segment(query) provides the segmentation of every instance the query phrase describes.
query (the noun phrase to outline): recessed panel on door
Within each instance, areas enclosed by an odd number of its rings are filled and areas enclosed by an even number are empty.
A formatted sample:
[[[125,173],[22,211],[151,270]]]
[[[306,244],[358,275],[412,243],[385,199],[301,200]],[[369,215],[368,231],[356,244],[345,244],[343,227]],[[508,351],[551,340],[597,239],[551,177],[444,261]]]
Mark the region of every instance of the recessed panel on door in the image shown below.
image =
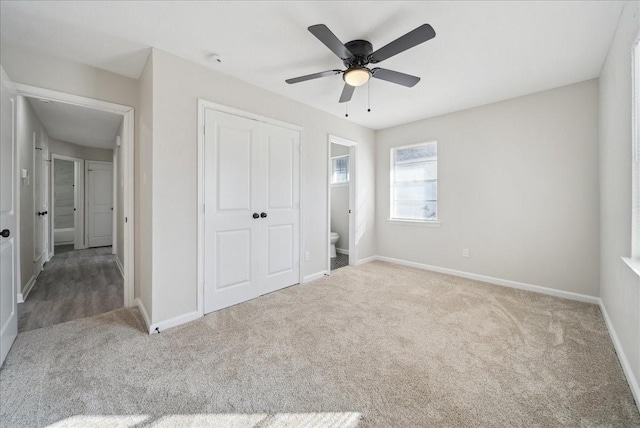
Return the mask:
[[[252,147],[253,129],[239,129],[222,125],[218,127],[217,154],[218,210],[249,210],[251,202],[252,162]]]
[[[294,244],[294,225],[290,224],[288,225],[280,225],[268,227],[267,240],[268,238],[268,258],[267,275],[270,276],[287,272],[291,272],[294,268],[294,256],[293,252]]]
[[[295,140],[289,136],[285,136],[274,134],[270,134],[268,144],[268,201],[269,209],[293,208],[293,204],[294,184],[295,180],[294,173],[294,151],[297,147]]]
[[[245,285],[251,282],[252,277],[251,268],[251,229],[245,229],[243,230],[230,230],[217,233],[216,244],[216,258],[217,274],[216,289],[220,290],[234,286]]]
[[[15,265],[15,257],[14,239],[9,240],[4,240],[0,241],[0,283],[3,285],[0,289],[0,332],[4,332],[10,322],[11,323],[16,315],[14,309],[16,302],[15,287],[11,286],[16,284],[14,267]]]

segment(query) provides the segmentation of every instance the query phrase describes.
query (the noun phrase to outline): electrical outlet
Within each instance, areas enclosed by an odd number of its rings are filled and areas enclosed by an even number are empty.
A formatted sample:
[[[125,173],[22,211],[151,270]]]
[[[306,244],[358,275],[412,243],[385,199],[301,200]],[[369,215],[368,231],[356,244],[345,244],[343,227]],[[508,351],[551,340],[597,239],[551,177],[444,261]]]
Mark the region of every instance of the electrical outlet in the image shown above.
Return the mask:
[[[304,259],[305,261],[309,261],[310,257],[310,253],[309,251],[305,251],[304,255]]]
[[[463,258],[464,257],[469,257],[470,255],[469,249],[464,248],[462,251]]]

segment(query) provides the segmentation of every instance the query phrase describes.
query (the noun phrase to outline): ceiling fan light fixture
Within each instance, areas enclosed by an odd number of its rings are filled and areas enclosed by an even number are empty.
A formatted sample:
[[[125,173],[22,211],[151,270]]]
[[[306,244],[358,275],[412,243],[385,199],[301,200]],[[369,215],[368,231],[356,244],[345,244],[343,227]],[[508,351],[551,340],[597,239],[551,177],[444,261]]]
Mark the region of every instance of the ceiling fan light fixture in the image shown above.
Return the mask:
[[[351,86],[356,87],[361,86],[368,82],[371,76],[370,70],[365,67],[356,67],[348,70],[343,74],[343,78],[346,83]]]

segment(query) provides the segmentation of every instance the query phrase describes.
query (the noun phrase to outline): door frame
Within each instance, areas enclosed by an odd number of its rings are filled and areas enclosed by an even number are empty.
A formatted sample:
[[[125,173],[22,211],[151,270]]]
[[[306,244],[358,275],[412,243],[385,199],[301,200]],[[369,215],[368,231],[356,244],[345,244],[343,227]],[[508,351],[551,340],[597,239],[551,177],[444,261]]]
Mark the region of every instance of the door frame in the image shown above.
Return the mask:
[[[113,162],[105,161],[85,160],[83,172],[84,174],[84,184],[83,188],[84,194],[84,208],[83,206],[84,214],[84,244],[83,248],[90,248],[89,243],[89,199],[88,194],[89,190],[89,163],[107,164],[111,165],[112,173],[112,187],[114,181],[113,177],[115,176],[114,164]],[[112,191],[112,220],[114,215],[116,207],[114,205],[116,194],[115,187]],[[114,247],[116,243],[114,239],[114,226],[112,223],[112,254],[114,254]]]
[[[204,317],[204,208],[204,160],[205,124],[205,110],[209,109],[273,125],[300,132],[300,150],[298,154],[300,163],[299,174],[299,199],[300,203],[299,212],[299,284],[304,282],[304,250],[303,213],[304,202],[303,193],[304,182],[303,175],[304,145],[304,128],[299,126],[242,110],[215,103],[198,97],[197,104],[197,293],[196,298],[198,315]]]
[[[327,239],[327,266],[326,264],[327,276],[331,273],[330,239],[331,225],[331,181],[332,167],[331,144],[336,144],[349,147],[349,208],[350,212],[349,219],[349,265],[353,266],[357,265],[356,225],[357,211],[357,142],[333,135],[329,134],[327,140]]]
[[[84,160],[79,158],[54,153],[50,153],[50,183],[51,187],[50,198],[50,210],[51,214],[50,229],[50,254],[52,258],[55,254],[55,163],[55,159],[73,162],[74,166],[74,206],[76,209],[74,213],[74,249],[84,249],[84,221],[79,221],[84,219],[84,181],[81,174],[84,169]]]
[[[45,263],[49,261],[51,257],[50,248],[51,243],[49,239],[50,231],[50,216],[44,219],[44,224],[45,230],[41,239],[47,239],[43,244],[43,249],[40,254],[36,254],[37,248],[37,235],[39,234],[37,225],[39,220],[35,214],[40,208],[38,199],[37,201],[36,186],[37,150],[42,151],[42,165],[40,165],[40,177],[42,181],[39,185],[47,212],[50,211],[49,180],[50,166],[47,170],[49,158],[48,141],[44,143],[36,131],[32,132],[32,151],[33,191],[32,198],[34,211],[32,223],[34,252],[33,259],[34,266],[37,262],[33,277],[37,279],[39,274],[43,269]],[[45,153],[45,146],[46,144],[46,156]]]
[[[134,209],[134,154],[135,116],[133,107],[48,89],[22,84],[15,83],[14,85],[17,95],[59,102],[118,114],[123,117],[123,134],[121,140],[124,188],[123,197],[123,209],[125,221],[123,230],[124,234],[124,253],[123,257],[125,265],[123,274],[124,280],[124,306],[129,307],[135,305],[134,298],[134,238],[135,234]]]

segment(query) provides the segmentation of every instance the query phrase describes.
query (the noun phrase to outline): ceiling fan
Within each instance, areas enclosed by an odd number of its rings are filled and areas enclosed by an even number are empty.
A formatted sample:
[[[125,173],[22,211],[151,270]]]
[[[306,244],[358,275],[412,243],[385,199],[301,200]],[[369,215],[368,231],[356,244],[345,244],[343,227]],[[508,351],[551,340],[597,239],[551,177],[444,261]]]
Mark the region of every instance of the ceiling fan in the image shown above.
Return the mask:
[[[435,37],[435,32],[429,24],[424,24],[393,41],[374,52],[372,44],[364,40],[354,40],[344,44],[323,24],[308,26],[308,30],[342,60],[346,70],[335,69],[285,80],[287,84],[292,84],[327,76],[342,74],[345,84],[339,102],[343,103],[351,100],[355,87],[360,86],[368,82],[371,77],[408,87],[413,87],[421,78],[395,71],[377,67],[370,69],[367,65],[376,64]]]

